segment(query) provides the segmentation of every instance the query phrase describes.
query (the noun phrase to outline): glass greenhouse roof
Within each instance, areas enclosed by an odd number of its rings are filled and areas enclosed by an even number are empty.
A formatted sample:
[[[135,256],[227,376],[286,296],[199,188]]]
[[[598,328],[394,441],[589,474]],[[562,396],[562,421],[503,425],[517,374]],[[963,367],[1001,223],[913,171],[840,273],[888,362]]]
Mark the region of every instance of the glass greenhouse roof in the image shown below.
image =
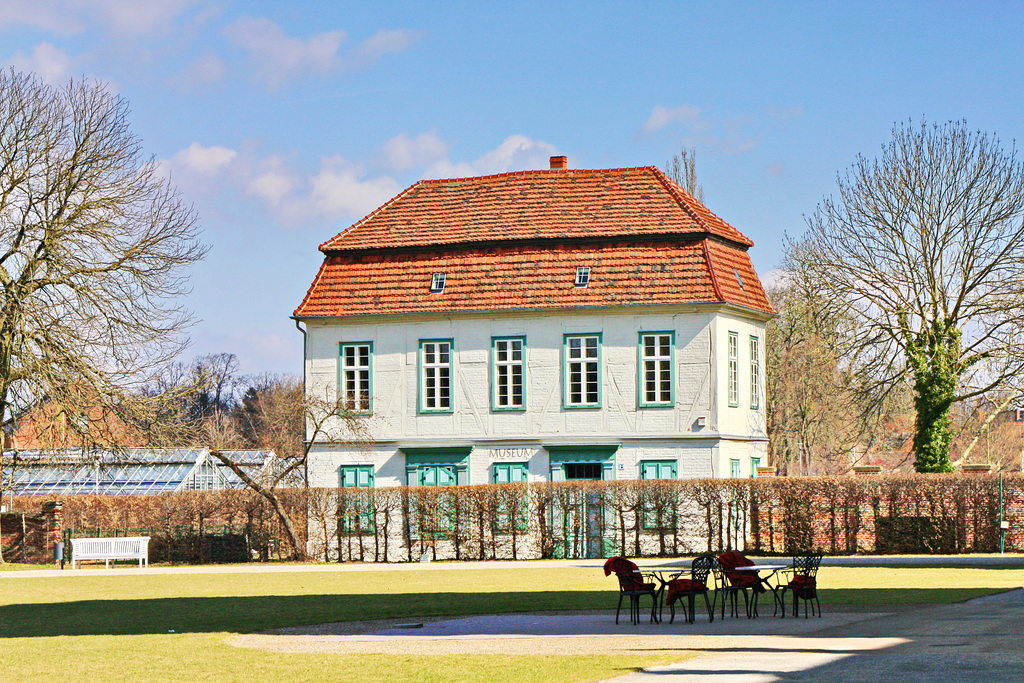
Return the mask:
[[[23,451],[4,450],[3,455],[3,473],[6,494],[52,496],[82,494],[116,495],[151,494],[197,490],[215,490],[229,488],[244,488],[244,482],[205,448],[156,449],[140,448],[127,448],[119,452],[99,450]],[[275,458],[272,450],[221,451],[254,477],[264,471]]]

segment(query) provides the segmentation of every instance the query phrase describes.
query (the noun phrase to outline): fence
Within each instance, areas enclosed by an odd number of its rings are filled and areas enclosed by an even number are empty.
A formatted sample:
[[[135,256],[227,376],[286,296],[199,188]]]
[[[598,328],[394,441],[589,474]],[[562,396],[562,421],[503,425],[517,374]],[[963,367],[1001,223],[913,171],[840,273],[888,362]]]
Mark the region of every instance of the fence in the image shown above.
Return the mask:
[[[785,555],[801,549],[818,548],[830,554],[999,552],[1001,520],[1009,523],[1004,542],[1007,551],[1024,551],[1024,474],[1005,475],[930,475],[694,480],[594,481],[467,486],[288,490],[279,492],[312,557],[324,561],[406,562],[419,560],[424,554],[435,560],[479,560],[629,556],[682,556],[733,549],[764,555]],[[150,496],[72,496],[64,501],[64,526],[75,530],[156,528],[153,538],[167,537],[167,561],[218,562],[213,536],[240,537],[247,542],[247,557],[267,560],[286,556],[277,519],[264,499],[248,491],[224,491]],[[239,539],[223,541],[231,547],[238,551]]]

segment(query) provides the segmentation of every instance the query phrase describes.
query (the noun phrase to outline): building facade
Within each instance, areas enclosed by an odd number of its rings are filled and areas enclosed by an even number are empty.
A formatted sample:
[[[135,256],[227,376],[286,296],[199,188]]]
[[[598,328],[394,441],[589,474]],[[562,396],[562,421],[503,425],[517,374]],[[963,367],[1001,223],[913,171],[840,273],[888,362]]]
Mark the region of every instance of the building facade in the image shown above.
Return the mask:
[[[309,463],[309,483],[315,487],[472,484],[513,481],[751,476],[766,461],[764,357],[765,324],[774,313],[747,255],[751,241],[700,204],[656,168],[566,170],[564,157],[553,157],[551,170],[418,183],[320,247],[326,260],[294,317],[305,326],[305,377],[308,391],[340,396],[367,420],[370,444],[315,443]]]

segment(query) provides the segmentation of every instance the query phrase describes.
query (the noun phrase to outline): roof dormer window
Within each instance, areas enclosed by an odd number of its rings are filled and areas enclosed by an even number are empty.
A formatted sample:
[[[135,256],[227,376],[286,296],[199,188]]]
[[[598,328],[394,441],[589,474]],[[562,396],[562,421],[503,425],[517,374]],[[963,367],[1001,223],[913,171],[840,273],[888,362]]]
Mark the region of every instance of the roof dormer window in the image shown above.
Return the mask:
[[[577,287],[587,287],[590,281],[590,274],[591,268],[588,266],[577,266],[574,284]]]
[[[441,293],[444,291],[446,280],[446,272],[433,272],[430,288],[431,293]]]

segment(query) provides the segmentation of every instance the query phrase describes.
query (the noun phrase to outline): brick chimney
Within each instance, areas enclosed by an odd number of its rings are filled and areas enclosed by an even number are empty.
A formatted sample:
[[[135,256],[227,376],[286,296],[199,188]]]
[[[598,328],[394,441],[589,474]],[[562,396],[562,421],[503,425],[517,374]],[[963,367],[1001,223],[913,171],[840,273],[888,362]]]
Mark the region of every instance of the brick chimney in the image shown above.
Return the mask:
[[[567,156],[550,156],[550,170],[567,170]]]

